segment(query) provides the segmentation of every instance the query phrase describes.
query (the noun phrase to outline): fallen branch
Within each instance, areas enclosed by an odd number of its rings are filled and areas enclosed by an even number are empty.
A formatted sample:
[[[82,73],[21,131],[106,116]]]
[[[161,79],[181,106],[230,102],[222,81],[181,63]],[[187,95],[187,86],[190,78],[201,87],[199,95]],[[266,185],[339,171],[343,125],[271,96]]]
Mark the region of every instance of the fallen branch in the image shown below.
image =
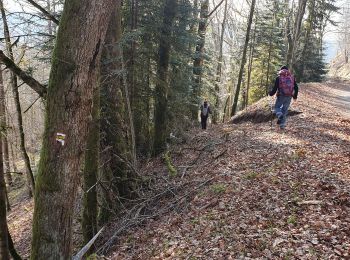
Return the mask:
[[[5,64],[5,66],[9,69],[15,74],[24,82],[36,92],[38,93],[40,97],[45,97],[47,92],[47,90],[45,86],[40,83],[35,79],[29,75],[20,68],[9,58],[4,54],[2,50],[0,50],[0,61]]]
[[[175,191],[179,189],[184,187],[184,185],[179,185],[179,187],[166,187],[166,189],[160,193],[147,199],[136,205],[128,211],[120,214],[123,218],[118,225],[116,230],[113,234],[99,249],[97,253],[106,253],[111,247],[115,245],[116,241],[120,235],[128,229],[142,224],[147,220],[157,218],[168,212],[173,209],[178,205],[185,201],[185,199],[189,197],[202,187],[213,180],[215,178],[211,178],[202,182],[198,185],[194,187],[191,186],[191,189],[186,193],[180,197],[176,197]],[[168,202],[165,207],[159,208],[159,201],[163,198],[165,198],[169,195],[175,197],[173,200]],[[148,210],[149,214],[145,214]],[[143,215],[140,214],[143,212]],[[191,185],[190,183],[187,184]]]
[[[317,200],[310,200],[308,201],[303,201],[296,203],[300,206],[301,205],[318,205],[323,204],[323,201]]]
[[[217,155],[214,157],[214,160],[218,159],[220,157],[226,153],[228,149],[227,148],[225,149]]]
[[[98,237],[102,232],[104,229],[104,227],[103,227],[82,249],[74,256],[73,256],[72,260],[81,260],[83,257],[94,243]]]

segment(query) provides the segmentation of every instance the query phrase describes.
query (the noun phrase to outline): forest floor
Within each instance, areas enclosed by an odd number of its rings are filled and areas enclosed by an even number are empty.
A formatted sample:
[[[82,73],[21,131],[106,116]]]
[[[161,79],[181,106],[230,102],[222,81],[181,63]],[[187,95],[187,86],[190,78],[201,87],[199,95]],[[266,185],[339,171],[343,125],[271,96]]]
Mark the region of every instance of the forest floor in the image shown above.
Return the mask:
[[[207,131],[195,129],[185,133],[185,138],[172,146],[170,153],[171,160],[177,170],[177,176],[170,174],[163,157],[151,160],[139,171],[145,180],[149,180],[149,191],[144,191],[146,198],[132,208],[124,219],[119,219],[108,227],[102,236],[98,253],[108,259],[291,259],[350,259],[350,86],[345,83],[328,81],[324,83],[302,84],[298,101],[292,104],[292,108],[302,113],[289,118],[286,131],[278,130],[275,119],[271,128],[270,122],[258,123],[245,122],[240,124],[210,125]],[[34,204],[29,200],[24,200],[15,206],[9,214],[9,227],[17,248],[23,256],[28,257],[30,242],[31,217]]]
[[[281,132],[274,123],[272,129],[269,122],[257,124],[246,122],[241,124],[212,126],[206,131],[192,130],[186,144],[175,145],[170,154],[175,166],[178,170],[178,176],[168,179],[167,186],[184,187],[173,194],[173,201],[182,201],[166,214],[160,214],[154,219],[146,220],[143,226],[134,228],[119,236],[110,250],[108,259],[350,259],[350,86],[344,83],[330,81],[325,83],[302,84],[299,99],[292,104],[294,110],[303,112],[288,119],[287,129]],[[155,172],[160,175],[167,176],[168,172],[162,160],[151,161],[143,171]]]

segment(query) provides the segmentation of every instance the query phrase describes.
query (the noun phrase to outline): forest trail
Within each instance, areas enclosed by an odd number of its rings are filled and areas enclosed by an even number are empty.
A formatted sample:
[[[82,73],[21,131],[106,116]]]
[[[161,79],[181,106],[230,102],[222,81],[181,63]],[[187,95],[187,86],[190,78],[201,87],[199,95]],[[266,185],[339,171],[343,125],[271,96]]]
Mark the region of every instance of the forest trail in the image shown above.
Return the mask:
[[[275,124],[272,129],[269,123],[252,124],[248,122],[237,125],[227,125],[211,126],[208,131],[192,130],[185,145],[181,144],[175,146],[171,153],[174,164],[179,172],[177,177],[168,179],[166,187],[177,186],[183,189],[174,189],[172,201],[181,201],[170,214],[162,214],[154,220],[149,221],[141,228],[134,228],[121,237],[110,252],[110,259],[347,259],[350,254],[350,145],[349,96],[350,88],[347,84],[329,81],[325,83],[302,84],[298,101],[292,104],[293,108],[303,112],[289,119],[287,131],[280,132]],[[159,159],[148,164],[143,172],[156,172],[164,179],[169,175],[163,161]]]
[[[333,105],[338,108],[340,113],[344,116],[350,119],[350,93],[349,82],[343,82],[343,83],[331,81],[325,84],[329,87],[330,87],[331,96],[330,97],[332,104]]]
[[[303,112],[290,118],[285,132],[278,131],[275,119],[272,129],[269,122],[255,124],[248,122],[215,126],[210,125],[208,131],[192,130],[184,134],[184,140],[172,146],[170,153],[171,159],[178,172],[177,176],[171,177],[162,158],[151,160],[140,171],[146,180],[149,177],[153,199],[144,199],[141,205],[149,207],[136,216],[111,225],[103,236],[101,243],[103,249],[99,254],[109,255],[109,259],[294,259],[347,259],[350,254],[350,142],[349,98],[350,88],[346,83],[330,81],[323,83],[301,84],[299,100],[292,104],[292,109]],[[14,207],[8,217],[9,227],[18,250],[26,258],[29,254],[31,223],[33,204],[30,199]],[[127,231],[112,239],[120,225]],[[134,219],[138,224],[144,218],[144,227],[134,225]],[[79,248],[80,244],[78,240],[74,248]],[[79,234],[79,227],[75,232]]]

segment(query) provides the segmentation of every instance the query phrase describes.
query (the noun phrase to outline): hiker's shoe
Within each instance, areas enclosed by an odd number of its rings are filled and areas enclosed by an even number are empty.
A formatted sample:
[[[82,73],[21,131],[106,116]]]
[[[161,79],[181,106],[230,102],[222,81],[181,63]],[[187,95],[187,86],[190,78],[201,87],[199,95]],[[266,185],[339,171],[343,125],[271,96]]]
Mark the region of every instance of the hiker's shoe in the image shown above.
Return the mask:
[[[283,116],[282,115],[278,117],[277,123],[279,126],[282,122]]]

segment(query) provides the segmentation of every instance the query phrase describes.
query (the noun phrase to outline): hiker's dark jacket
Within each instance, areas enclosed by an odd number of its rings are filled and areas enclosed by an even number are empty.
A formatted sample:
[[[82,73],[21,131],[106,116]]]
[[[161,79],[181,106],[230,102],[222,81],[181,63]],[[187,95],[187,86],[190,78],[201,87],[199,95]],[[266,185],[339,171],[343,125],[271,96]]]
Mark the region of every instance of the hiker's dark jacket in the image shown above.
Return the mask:
[[[201,116],[204,116],[202,110],[203,112],[204,105],[203,104],[200,106]],[[208,115],[211,114],[211,109],[209,105],[207,105],[208,107],[208,112],[206,116],[210,116]]]
[[[279,85],[279,76],[278,76],[275,81],[275,83],[273,88],[269,93],[270,96],[276,95],[274,94],[277,92],[277,97],[278,96],[281,94],[278,92],[277,91],[278,91]],[[293,98],[296,99],[297,99],[298,93],[298,86],[295,80],[294,81],[294,91]]]

